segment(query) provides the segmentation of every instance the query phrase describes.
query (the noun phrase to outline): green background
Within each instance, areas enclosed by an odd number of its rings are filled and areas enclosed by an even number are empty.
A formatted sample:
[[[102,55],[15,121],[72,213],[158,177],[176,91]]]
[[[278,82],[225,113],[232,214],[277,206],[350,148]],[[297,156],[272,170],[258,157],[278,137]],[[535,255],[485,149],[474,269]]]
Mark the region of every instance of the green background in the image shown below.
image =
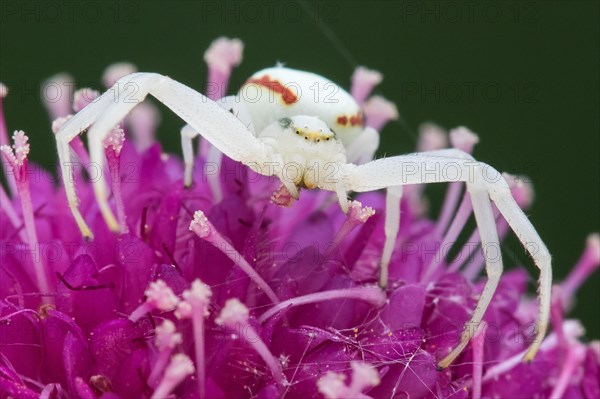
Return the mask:
[[[556,279],[562,279],[580,255],[587,233],[599,230],[599,32],[599,3],[595,1],[482,1],[419,2],[415,1],[345,1],[299,2],[251,1],[246,2],[194,1],[55,1],[39,2],[2,0],[0,20],[0,79],[11,86],[12,93],[5,105],[9,129],[23,129],[31,136],[33,160],[47,164],[56,162],[54,142],[43,106],[35,93],[41,81],[56,72],[69,71],[79,83],[99,89],[102,70],[112,62],[126,60],[137,64],[140,70],[164,73],[199,90],[203,88],[206,72],[202,54],[212,40],[221,35],[241,38],[245,43],[245,59],[232,78],[234,88],[253,72],[281,60],[291,67],[314,71],[346,86],[356,63],[382,71],[386,78],[376,92],[396,102],[406,124],[392,123],[383,132],[380,154],[399,154],[415,149],[414,133],[421,122],[431,120],[447,128],[464,124],[480,135],[481,143],[476,147],[475,157],[504,171],[529,175],[536,189],[536,202],[528,214],[553,254]],[[600,337],[600,324],[598,316],[600,273],[596,273],[581,290],[574,316],[583,319],[591,337]],[[163,113],[160,139],[168,150],[178,152],[180,121],[170,113]],[[507,251],[525,257],[514,239],[507,242]],[[433,204],[438,204],[442,190],[432,189]],[[530,261],[525,262],[536,273]]]

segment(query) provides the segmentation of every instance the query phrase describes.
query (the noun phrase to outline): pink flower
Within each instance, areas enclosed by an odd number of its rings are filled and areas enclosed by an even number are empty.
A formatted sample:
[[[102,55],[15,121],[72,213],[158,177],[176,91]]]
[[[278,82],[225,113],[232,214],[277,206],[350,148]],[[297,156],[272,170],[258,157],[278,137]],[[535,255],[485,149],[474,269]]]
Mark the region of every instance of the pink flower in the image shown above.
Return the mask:
[[[223,155],[216,180],[206,179],[207,158],[200,154],[190,189],[184,189],[184,167],[177,157],[163,153],[155,137],[159,116],[151,104],[124,120],[105,142],[109,166],[96,177],[109,179],[112,192],[109,204],[117,210],[121,233],[109,232],[93,196],[86,150],[78,140],[71,144],[79,158],[76,176],[80,207],[96,238],[92,243],[83,240],[69,210],[64,189],[30,178],[28,161],[30,144],[24,132],[15,132],[12,144],[0,135],[9,191],[0,190],[0,397],[31,398],[162,398],[167,397],[348,398],[532,397],[599,398],[600,343],[585,343],[580,322],[566,319],[578,287],[600,262],[599,235],[590,235],[584,254],[566,281],[556,287],[552,316],[553,328],[532,364],[521,363],[535,320],[535,302],[526,292],[529,276],[519,265],[505,274],[473,342],[449,368],[439,371],[435,365],[456,343],[482,289],[483,258],[478,253],[479,237],[475,230],[456,258],[447,259],[429,250],[443,243],[455,242],[472,210],[461,204],[461,184],[450,185],[439,220],[427,218],[423,189],[415,187],[404,197],[398,241],[389,266],[390,282],[386,292],[377,287],[377,270],[383,248],[385,199],[379,192],[358,195],[345,216],[326,192],[307,191],[290,207],[279,206],[290,202],[275,180],[259,176]],[[380,126],[397,116],[396,107],[378,97],[367,98],[373,86],[382,80],[379,73],[360,69],[353,80],[367,119]],[[205,56],[216,88],[223,95],[232,69],[241,61],[242,42],[220,39]],[[421,135],[421,146],[446,147],[448,140],[445,130],[428,124]],[[470,152],[479,139],[464,127],[449,132],[452,145]],[[529,207],[533,198],[532,187],[516,177],[509,181],[521,207]],[[107,85],[136,68],[128,63],[109,67],[103,79]],[[98,95],[90,89],[81,89],[70,106],[78,110]],[[496,217],[500,237],[508,232],[504,219]],[[57,117],[67,118],[63,105],[49,109]],[[4,115],[0,113],[0,134],[6,133]],[[222,200],[212,195],[215,181]],[[2,101],[9,90],[1,86]]]

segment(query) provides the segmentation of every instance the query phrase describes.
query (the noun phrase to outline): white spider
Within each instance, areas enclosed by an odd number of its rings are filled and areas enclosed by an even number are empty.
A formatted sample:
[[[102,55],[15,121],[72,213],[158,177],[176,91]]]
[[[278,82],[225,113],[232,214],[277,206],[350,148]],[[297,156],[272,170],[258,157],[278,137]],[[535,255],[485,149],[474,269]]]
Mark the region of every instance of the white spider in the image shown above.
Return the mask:
[[[150,94],[171,109],[188,124],[182,131],[181,137],[186,168],[185,183],[189,186],[192,182],[193,155],[192,138],[199,134],[225,155],[248,166],[257,173],[268,176],[276,176],[281,180],[284,194],[297,199],[300,188],[329,190],[337,193],[342,211],[347,212],[349,206],[348,193],[387,189],[385,221],[386,240],[381,260],[380,285],[386,287],[387,271],[399,227],[402,185],[457,181],[464,181],[470,196],[483,247],[494,245],[499,249],[499,240],[491,204],[493,202],[531,255],[540,271],[539,292],[540,308],[535,339],[523,359],[532,360],[546,332],[549,316],[552,273],[550,254],[535,229],[516,203],[504,178],[492,167],[475,160],[468,154],[454,148],[372,160],[379,141],[378,134],[373,128],[364,128],[359,106],[349,93],[327,79],[315,74],[279,66],[256,72],[242,88],[238,96],[224,98],[220,104],[169,77],[154,73],[134,73],[119,79],[113,87],[65,123],[56,135],[60,162],[70,208],[84,236],[91,238],[91,232],[80,214],[72,177],[69,142],[92,124],[89,133],[90,162],[103,166],[105,162],[103,142],[109,131]],[[438,364],[445,368],[460,354],[474,334],[496,290],[503,268],[501,257],[486,257],[487,281],[471,319],[466,325],[459,344]],[[104,179],[94,179],[94,190],[102,214],[111,230],[119,231],[119,226],[108,204]]]

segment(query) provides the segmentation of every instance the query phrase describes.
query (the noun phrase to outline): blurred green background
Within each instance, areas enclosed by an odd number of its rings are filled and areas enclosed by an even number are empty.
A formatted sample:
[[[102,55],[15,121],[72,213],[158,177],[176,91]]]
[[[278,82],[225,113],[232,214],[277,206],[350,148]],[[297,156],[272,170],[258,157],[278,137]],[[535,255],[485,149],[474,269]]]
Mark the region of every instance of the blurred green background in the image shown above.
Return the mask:
[[[47,165],[56,162],[54,140],[37,91],[42,80],[58,72],[69,71],[80,84],[100,89],[100,77],[106,65],[118,61],[132,61],[143,71],[161,72],[200,90],[207,76],[202,54],[212,40],[221,35],[241,38],[245,43],[244,63],[234,72],[232,87],[238,86],[253,72],[281,61],[291,67],[315,71],[349,88],[349,77],[357,63],[382,71],[386,79],[376,92],[396,102],[406,124],[392,123],[383,132],[380,154],[398,154],[414,150],[416,129],[422,121],[432,121],[449,128],[464,124],[480,135],[481,143],[476,147],[475,157],[503,171],[528,175],[536,188],[536,202],[528,214],[552,252],[556,279],[562,279],[579,257],[588,233],[599,230],[599,46],[599,1],[447,1],[322,1],[318,2],[234,1],[38,1],[0,0],[0,79],[10,86],[11,94],[5,104],[9,130],[23,129],[31,136],[33,160]],[[597,311],[600,295],[600,272],[582,288],[574,315],[583,320],[591,337],[600,338],[600,323]],[[164,113],[160,139],[168,150],[178,152],[180,122],[172,113]],[[513,238],[507,244],[507,251],[524,255]],[[442,190],[433,189],[433,205],[438,204]]]

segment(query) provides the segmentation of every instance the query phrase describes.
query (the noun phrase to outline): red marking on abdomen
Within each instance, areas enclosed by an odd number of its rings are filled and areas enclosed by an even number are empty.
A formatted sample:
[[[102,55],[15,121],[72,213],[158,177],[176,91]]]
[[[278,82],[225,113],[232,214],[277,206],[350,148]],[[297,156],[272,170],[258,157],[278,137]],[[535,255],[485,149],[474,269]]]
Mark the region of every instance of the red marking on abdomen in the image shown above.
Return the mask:
[[[361,112],[357,113],[357,114],[350,116],[350,118],[344,115],[340,116],[339,115],[336,122],[340,125],[345,126],[349,123],[352,126],[358,126],[356,125],[362,126],[363,124],[363,116]]]
[[[289,105],[294,103],[298,101],[297,96],[292,91],[276,80],[271,80],[269,76],[266,75],[260,78],[249,79],[245,84],[255,84],[260,85],[266,87],[276,93],[280,94],[285,104]]]
[[[359,125],[363,125],[363,118],[362,113],[359,112],[359,113],[350,117],[350,124],[353,126]]]

